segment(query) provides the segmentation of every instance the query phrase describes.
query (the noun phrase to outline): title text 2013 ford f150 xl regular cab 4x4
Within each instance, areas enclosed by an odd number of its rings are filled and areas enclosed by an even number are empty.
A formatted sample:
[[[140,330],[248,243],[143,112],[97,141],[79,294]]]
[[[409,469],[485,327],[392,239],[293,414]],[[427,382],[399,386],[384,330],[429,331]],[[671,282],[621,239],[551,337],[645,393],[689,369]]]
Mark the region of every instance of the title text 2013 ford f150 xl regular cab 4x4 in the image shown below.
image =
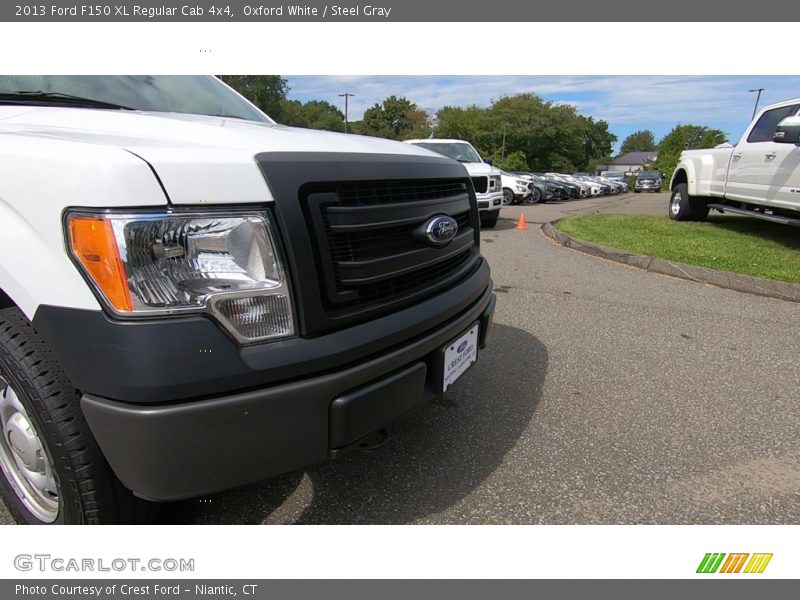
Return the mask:
[[[684,151],[672,177],[668,215],[675,220],[704,220],[712,208],[719,211],[745,215],[791,225],[800,225],[800,119],[797,115],[800,108],[800,98],[766,106],[748,127],[737,145],[724,144],[712,149]]]
[[[207,494],[306,466],[369,443],[395,418],[421,400],[442,394],[476,359],[489,331],[495,304],[488,265],[479,252],[479,213],[470,176],[459,163],[411,145],[370,138],[278,126],[230,88],[213,77],[0,77],[0,493],[18,521],[34,523],[96,523],[130,521],[147,500],[167,501]]]

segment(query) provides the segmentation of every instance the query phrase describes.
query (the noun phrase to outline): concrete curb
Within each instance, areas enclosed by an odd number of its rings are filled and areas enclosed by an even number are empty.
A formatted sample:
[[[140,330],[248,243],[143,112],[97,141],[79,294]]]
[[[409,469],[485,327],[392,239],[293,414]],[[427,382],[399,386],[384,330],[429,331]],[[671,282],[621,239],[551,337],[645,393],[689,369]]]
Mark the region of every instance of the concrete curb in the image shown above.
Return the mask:
[[[574,238],[557,229],[552,223],[545,223],[541,229],[545,235],[561,245],[578,251],[652,272],[746,293],[800,303],[800,285],[776,281],[664,260],[643,255],[629,253],[621,250],[595,244]]]

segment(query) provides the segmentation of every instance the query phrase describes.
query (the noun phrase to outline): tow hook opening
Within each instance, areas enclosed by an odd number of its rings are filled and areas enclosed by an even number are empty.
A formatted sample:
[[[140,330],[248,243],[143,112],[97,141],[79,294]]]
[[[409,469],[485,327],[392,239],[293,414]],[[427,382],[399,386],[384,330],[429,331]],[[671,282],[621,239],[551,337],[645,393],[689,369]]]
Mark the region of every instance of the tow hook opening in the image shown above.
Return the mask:
[[[389,434],[388,430],[384,428],[376,431],[366,436],[357,442],[357,449],[365,451],[374,451],[379,449],[387,443],[389,439]]]
[[[373,452],[378,450],[384,446],[388,441],[390,436],[387,429],[382,428],[367,435],[353,443],[343,447],[330,449],[329,454],[329,459],[336,459],[357,450],[367,452]]]

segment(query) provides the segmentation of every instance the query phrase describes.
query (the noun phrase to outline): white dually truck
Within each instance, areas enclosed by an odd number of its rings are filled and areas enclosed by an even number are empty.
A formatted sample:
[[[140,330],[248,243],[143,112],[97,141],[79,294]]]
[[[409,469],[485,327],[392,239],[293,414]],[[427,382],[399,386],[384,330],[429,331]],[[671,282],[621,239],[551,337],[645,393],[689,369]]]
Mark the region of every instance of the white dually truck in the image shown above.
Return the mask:
[[[704,220],[712,209],[725,213],[745,215],[789,225],[800,226],[800,98],[771,105],[761,110],[735,146],[727,143],[710,149],[684,151],[672,176],[670,187],[671,193],[668,208],[669,217],[678,221]]]

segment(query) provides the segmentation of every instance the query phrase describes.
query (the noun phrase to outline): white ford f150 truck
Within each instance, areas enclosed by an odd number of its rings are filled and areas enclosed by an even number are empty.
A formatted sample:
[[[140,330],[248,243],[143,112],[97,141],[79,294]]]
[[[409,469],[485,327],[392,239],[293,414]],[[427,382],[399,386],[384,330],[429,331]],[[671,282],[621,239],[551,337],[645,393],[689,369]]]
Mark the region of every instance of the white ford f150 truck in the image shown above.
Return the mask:
[[[97,523],[131,521],[150,500],[163,501],[199,496],[297,469],[385,439],[384,427],[417,402],[440,395],[475,362],[489,330],[495,304],[488,265],[479,252],[479,213],[469,174],[459,163],[410,145],[372,138],[280,127],[227,86],[213,77],[0,77],[0,494],[17,520],[30,523]]]
[[[488,228],[494,227],[497,223],[504,197],[501,176],[501,171],[483,160],[473,146],[468,142],[462,140],[448,139],[420,139],[416,140],[407,140],[406,143],[424,148],[460,162],[465,166],[472,180],[479,206],[481,225]]]
[[[684,151],[670,181],[671,196],[668,207],[669,216],[675,220],[704,220],[711,209],[729,213],[746,215],[785,224],[800,225],[800,119],[797,115],[800,108],[800,98],[768,106],[760,111],[736,145],[724,144],[712,149]]]

